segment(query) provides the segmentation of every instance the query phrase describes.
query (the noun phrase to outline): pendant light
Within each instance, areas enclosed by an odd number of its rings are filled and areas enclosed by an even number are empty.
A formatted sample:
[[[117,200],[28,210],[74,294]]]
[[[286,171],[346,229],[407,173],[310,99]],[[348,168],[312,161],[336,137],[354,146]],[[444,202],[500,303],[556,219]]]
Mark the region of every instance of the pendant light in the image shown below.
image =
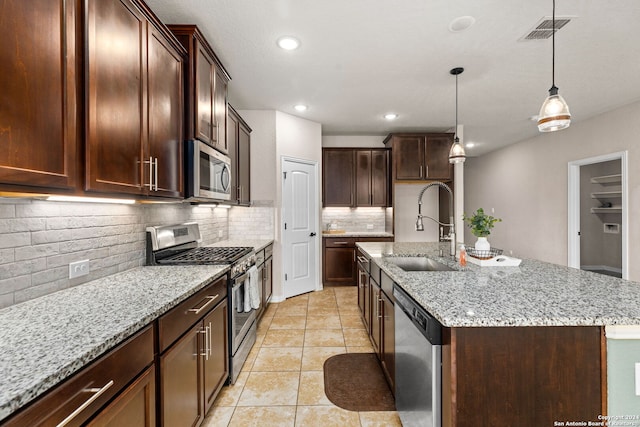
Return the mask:
[[[555,0],[553,0],[552,31],[552,86],[549,90],[549,95],[545,100],[540,110],[538,118],[538,128],[540,132],[550,132],[564,129],[570,126],[570,114],[568,106],[562,96],[558,94],[558,89],[555,85]]]
[[[457,135],[458,117],[458,75],[464,71],[464,68],[460,67],[450,69],[450,74],[455,75],[456,79],[456,90],[455,113],[455,133],[454,142],[450,149],[449,156],[449,163],[463,163],[466,159],[466,154],[464,148],[460,142]]]

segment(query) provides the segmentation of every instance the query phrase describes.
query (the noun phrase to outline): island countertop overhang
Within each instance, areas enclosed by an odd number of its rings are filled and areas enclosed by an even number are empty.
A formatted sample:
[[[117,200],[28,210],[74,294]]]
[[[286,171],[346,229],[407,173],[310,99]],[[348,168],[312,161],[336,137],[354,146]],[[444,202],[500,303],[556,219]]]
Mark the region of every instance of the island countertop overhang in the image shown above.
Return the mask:
[[[426,242],[366,242],[357,244],[389,277],[446,327],[587,326],[620,325],[640,325],[640,283],[625,280],[531,259],[524,259],[519,267],[482,267],[468,264],[463,269],[448,254],[448,243]],[[406,272],[385,259],[398,256],[425,256],[446,264],[459,271]]]

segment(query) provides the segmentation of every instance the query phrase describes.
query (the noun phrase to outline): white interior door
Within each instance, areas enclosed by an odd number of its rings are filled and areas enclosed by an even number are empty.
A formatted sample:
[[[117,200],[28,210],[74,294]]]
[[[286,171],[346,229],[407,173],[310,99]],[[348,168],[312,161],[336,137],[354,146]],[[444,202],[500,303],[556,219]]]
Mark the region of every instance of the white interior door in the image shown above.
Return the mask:
[[[283,159],[282,169],[283,173],[283,194],[282,217],[284,284],[284,293],[286,298],[316,290],[318,281],[318,243],[320,238],[318,234],[317,189],[317,163],[299,160]]]

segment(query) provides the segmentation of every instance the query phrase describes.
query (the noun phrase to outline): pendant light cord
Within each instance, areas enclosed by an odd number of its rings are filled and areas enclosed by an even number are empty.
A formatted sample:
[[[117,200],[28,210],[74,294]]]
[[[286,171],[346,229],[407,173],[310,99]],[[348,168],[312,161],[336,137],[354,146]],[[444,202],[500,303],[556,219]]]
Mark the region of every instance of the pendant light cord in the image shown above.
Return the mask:
[[[458,116],[458,74],[456,74],[456,95],[455,114],[455,126],[456,124],[455,131],[455,136],[457,137]]]
[[[552,87],[555,87],[555,0],[553,0],[552,19]]]

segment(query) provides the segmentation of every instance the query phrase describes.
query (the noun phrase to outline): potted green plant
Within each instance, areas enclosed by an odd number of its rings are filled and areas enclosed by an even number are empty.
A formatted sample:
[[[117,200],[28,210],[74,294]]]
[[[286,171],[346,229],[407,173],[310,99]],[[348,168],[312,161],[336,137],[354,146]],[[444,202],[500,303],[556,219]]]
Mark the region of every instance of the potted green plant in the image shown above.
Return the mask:
[[[487,236],[490,235],[490,231],[496,222],[501,222],[501,218],[496,218],[490,215],[485,214],[483,208],[479,208],[470,217],[463,213],[463,219],[470,228],[473,235],[477,237],[475,245],[475,250],[490,250],[490,244],[487,239]]]

